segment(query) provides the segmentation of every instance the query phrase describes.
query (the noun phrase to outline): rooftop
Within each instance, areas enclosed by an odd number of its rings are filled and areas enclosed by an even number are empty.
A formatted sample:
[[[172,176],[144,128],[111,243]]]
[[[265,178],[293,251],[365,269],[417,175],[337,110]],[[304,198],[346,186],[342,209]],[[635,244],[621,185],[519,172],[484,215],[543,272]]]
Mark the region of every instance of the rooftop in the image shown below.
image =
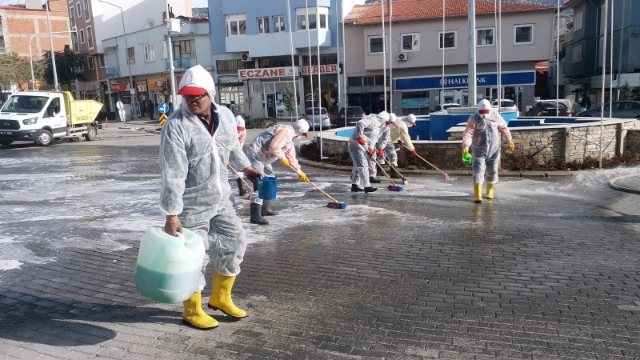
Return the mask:
[[[392,9],[393,21],[404,21],[442,18],[442,8],[443,0],[394,0]],[[381,7],[380,3],[372,3],[374,4],[356,5],[345,19],[345,24],[364,25],[370,25],[379,24],[381,20]],[[555,10],[555,6],[529,3],[512,3],[502,2],[502,13],[515,13],[545,10]],[[448,0],[444,3],[446,7],[445,12],[445,17],[463,17],[468,15],[468,4],[467,0]],[[476,1],[476,15],[489,14],[494,14],[494,1]],[[384,17],[388,22],[388,16]],[[385,14],[387,11],[385,4]]]

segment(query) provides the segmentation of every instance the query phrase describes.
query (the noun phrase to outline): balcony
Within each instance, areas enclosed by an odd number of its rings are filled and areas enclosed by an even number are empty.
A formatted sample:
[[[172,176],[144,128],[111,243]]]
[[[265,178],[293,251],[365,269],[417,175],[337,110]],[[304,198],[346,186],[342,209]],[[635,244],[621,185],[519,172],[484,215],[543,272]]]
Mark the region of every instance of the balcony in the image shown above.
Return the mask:
[[[285,55],[290,54],[290,38],[288,32],[253,35],[239,36],[231,36],[225,37],[225,48],[228,53],[248,52],[251,57],[261,57]],[[314,49],[317,45],[319,36],[319,43],[320,47],[329,47],[333,46],[330,31],[325,29],[318,30],[310,30],[310,40],[306,31],[293,31],[293,44],[295,49],[307,49],[309,45],[309,39],[311,43],[310,46]]]
[[[107,67],[105,70],[105,72],[106,76],[111,77],[119,76],[119,68],[117,67]]]
[[[187,69],[191,67],[191,58],[176,58],[178,59],[173,59],[173,64],[175,69]],[[165,62],[166,70],[170,69],[169,59],[165,59]]]

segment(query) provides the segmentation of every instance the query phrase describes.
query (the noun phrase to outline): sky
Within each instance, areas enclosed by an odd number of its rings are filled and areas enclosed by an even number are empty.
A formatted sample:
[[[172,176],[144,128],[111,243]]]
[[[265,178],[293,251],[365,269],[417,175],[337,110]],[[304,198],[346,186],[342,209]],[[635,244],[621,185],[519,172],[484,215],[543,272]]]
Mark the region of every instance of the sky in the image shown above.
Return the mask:
[[[208,0],[192,0],[192,6],[193,8],[208,7]]]

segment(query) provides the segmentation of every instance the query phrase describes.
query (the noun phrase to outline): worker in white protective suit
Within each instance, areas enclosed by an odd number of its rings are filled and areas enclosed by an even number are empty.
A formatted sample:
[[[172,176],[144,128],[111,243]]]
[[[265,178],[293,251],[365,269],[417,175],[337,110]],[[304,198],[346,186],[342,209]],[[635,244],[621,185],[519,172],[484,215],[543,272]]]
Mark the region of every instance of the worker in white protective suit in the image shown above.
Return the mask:
[[[261,133],[252,141],[247,150],[247,155],[251,163],[252,167],[265,174],[265,176],[275,177],[271,164],[277,160],[284,166],[288,168],[290,166],[296,170],[299,180],[305,182],[309,181],[305,173],[300,170],[300,166],[297,160],[294,146],[293,139],[299,136],[307,137],[309,129],[309,124],[305,119],[301,119],[291,125],[275,125],[270,127]],[[251,195],[250,216],[250,222],[255,224],[266,225],[270,222],[263,216],[271,216],[279,214],[271,208],[272,200],[264,200],[259,198],[257,188],[257,179],[254,183],[254,190]]]
[[[390,128],[396,125],[397,118],[394,113],[389,113],[389,120],[385,121],[378,134],[378,137],[376,141],[376,151],[369,161],[370,183],[381,183],[381,181],[376,177],[378,168],[376,162],[381,165],[385,165],[384,156],[384,150],[389,141],[390,133]]]
[[[240,218],[236,215],[230,200],[231,190],[228,180],[227,162],[231,162],[236,169],[241,169],[246,177],[253,180],[263,175],[250,167],[250,163],[240,147],[234,116],[229,109],[214,103],[215,87],[212,76],[198,64],[186,71],[179,85],[178,93],[183,99],[182,103],[164,124],[161,135],[160,154],[161,175],[160,206],[162,214],[166,216],[165,231],[174,236],[184,228],[195,231],[202,237],[205,248],[209,250],[209,235],[216,243],[215,265],[212,283],[212,293],[208,303],[209,308],[220,311],[236,319],[247,317],[246,312],[235,306],[231,298],[231,291],[246,249],[246,237]],[[211,329],[218,326],[218,322],[204,312],[201,306],[201,292],[205,286],[205,276],[201,275],[199,286],[194,294],[184,302],[183,322],[199,329]],[[206,253],[202,268],[204,274],[209,257]]]
[[[402,148],[402,144],[405,144],[413,156],[418,155],[413,145],[410,137],[408,128],[416,125],[416,118],[414,114],[410,114],[400,118],[400,121],[396,121],[395,125],[390,127],[389,141],[388,141],[384,150],[387,159],[394,167],[398,167],[398,158],[395,146],[396,141]],[[390,176],[393,178],[400,178],[399,174],[392,168],[390,170]]]
[[[492,108],[491,103],[485,99],[478,104],[478,111],[469,118],[463,134],[462,153],[465,154],[469,152],[469,148],[471,145],[472,155],[472,163],[474,183],[474,199],[476,203],[482,203],[482,185],[484,181],[485,171],[487,172],[487,183],[486,199],[493,199],[494,195],[494,187],[498,180],[498,170],[500,159],[501,146],[500,145],[501,135],[508,140],[509,150],[514,151],[515,147],[509,130],[506,122],[496,110]]]
[[[351,192],[360,192],[364,191],[365,193],[374,192],[377,188],[371,186],[371,180],[375,180],[375,172],[371,174],[371,164],[375,170],[375,148],[378,142],[381,132],[390,118],[389,113],[384,111],[376,115],[370,115],[358,121],[348,142],[348,149],[353,162],[352,174],[351,175]]]
[[[236,116],[236,124],[238,136],[238,140],[240,144],[240,148],[243,148],[246,138],[245,121],[242,116]],[[239,196],[243,196],[247,194],[244,188],[242,179],[243,175],[242,173],[237,173],[236,174],[234,170],[234,174],[238,188],[239,192],[238,191]]]

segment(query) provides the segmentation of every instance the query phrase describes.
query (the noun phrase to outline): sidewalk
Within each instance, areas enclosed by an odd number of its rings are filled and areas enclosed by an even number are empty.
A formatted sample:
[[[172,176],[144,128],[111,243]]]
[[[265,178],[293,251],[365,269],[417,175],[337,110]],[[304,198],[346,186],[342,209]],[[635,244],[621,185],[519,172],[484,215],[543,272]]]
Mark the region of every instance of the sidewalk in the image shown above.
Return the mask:
[[[610,187],[617,190],[631,193],[640,194],[640,175],[628,175],[624,176],[618,177],[610,181],[609,184]]]

